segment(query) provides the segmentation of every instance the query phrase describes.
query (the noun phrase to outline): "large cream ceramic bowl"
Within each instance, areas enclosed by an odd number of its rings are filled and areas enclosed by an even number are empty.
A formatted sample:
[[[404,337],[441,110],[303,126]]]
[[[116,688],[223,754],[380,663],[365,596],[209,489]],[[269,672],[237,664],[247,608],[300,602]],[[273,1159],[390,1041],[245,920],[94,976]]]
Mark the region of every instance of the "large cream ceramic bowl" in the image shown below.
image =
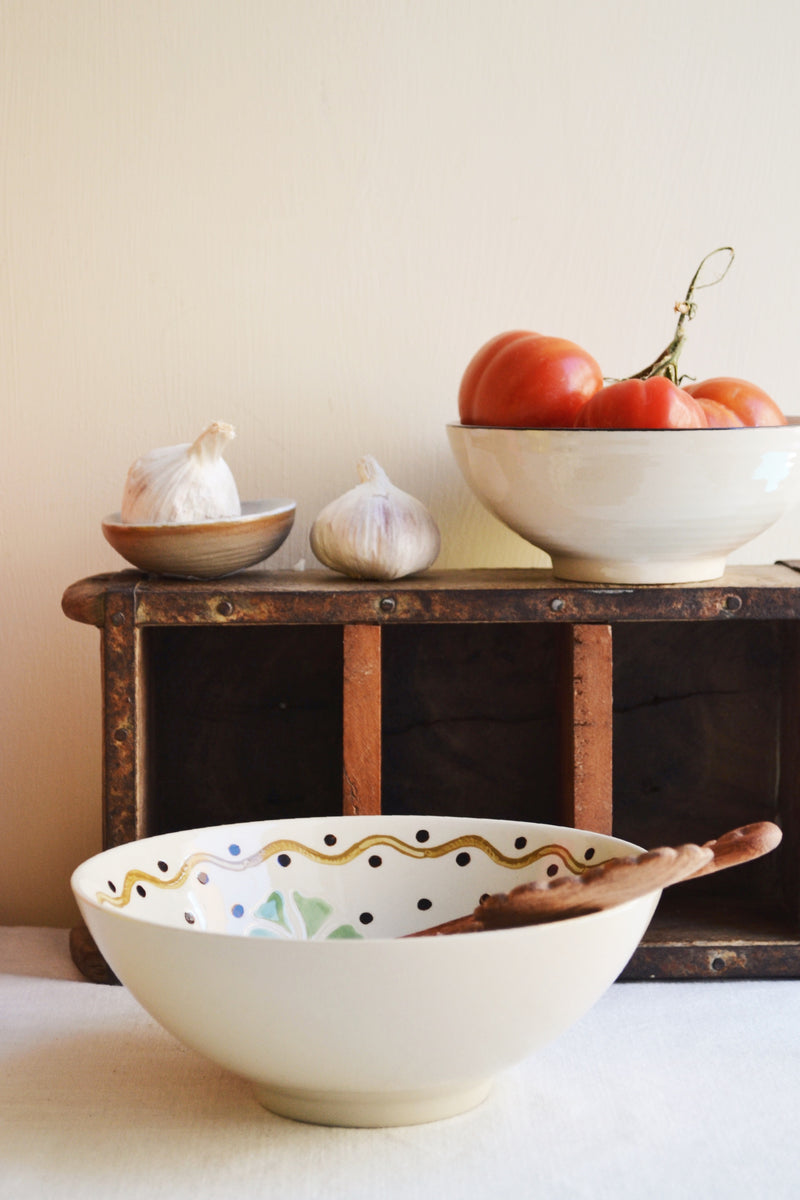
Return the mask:
[[[563,1031],[587,1011],[623,969],[652,917],[658,891],[608,910],[535,927],[405,940],[401,936],[472,911],[483,893],[505,891],[524,881],[581,874],[588,864],[640,849],[614,838],[557,826],[453,817],[343,816],[236,824],[162,835],[105,851],[76,869],[71,883],[84,919],[109,965],[147,1011],[179,1040],[255,1084],[256,1097],[270,1110],[289,1117],[324,1124],[375,1126],[420,1123],[460,1113],[484,1100],[496,1075]]]
[[[551,556],[554,574],[566,580],[626,584],[688,583],[721,577],[729,554],[765,531],[800,500],[800,418],[791,418],[785,427],[687,430],[511,429],[450,424],[447,428],[450,445],[465,480],[485,507],[516,533]]]

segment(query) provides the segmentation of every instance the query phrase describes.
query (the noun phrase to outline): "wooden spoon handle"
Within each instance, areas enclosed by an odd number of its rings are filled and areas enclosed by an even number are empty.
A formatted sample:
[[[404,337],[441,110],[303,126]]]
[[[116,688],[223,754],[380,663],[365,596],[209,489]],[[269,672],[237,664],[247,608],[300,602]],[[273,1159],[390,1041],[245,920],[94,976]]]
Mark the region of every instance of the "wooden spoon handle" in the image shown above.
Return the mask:
[[[508,893],[486,897],[475,911],[486,930],[556,920],[609,908],[675,883],[695,873],[712,859],[713,851],[707,848],[689,844],[675,848],[664,847],[635,856],[613,859],[586,870],[581,876],[548,882],[521,885]]]
[[[586,869],[582,875],[522,884],[508,892],[485,896],[473,913],[407,936],[418,937],[496,929],[551,922],[617,905],[686,878],[712,860],[713,852],[710,848],[689,844],[675,848],[665,847],[628,857],[618,857]]]
[[[762,821],[734,829],[711,841],[704,844],[713,851],[713,858],[696,872],[691,878],[716,872],[762,856],[776,848],[782,838],[782,832],[776,824],[768,821]]]
[[[735,829],[701,846],[688,844],[674,848],[664,847],[634,856],[616,858],[587,869],[578,877],[522,884],[509,892],[486,896],[472,913],[407,936],[420,937],[506,928],[554,921],[601,910],[677,883],[731,867],[766,854],[778,845],[782,836],[779,828],[771,822],[759,822]]]

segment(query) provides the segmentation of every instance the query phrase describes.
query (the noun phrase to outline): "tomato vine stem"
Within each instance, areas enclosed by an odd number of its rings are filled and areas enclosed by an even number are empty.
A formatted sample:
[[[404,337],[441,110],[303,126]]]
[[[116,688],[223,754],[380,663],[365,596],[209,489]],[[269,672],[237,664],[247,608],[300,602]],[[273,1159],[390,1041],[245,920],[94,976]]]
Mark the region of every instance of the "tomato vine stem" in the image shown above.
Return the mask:
[[[733,247],[721,247],[706,255],[701,261],[692,278],[684,299],[673,306],[679,315],[673,338],[657,358],[645,368],[627,378],[644,380],[659,375],[665,376],[677,385],[679,381],[677,365],[688,331],[685,325],[695,317],[697,307],[693,297],[695,292],[703,288],[713,286],[724,278],[733,262],[734,252]],[[698,281],[709,260],[720,254],[727,254],[727,261],[721,271],[713,278],[704,283]]]

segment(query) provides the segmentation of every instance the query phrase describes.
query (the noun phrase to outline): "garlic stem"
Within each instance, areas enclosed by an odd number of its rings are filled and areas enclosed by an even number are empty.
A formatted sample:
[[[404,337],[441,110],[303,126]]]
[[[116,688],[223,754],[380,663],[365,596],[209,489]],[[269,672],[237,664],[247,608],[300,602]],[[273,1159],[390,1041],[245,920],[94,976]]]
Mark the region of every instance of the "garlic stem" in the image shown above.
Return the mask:
[[[364,455],[357,462],[357,472],[361,483],[370,483],[377,487],[384,486],[385,490],[384,494],[388,495],[388,489],[393,486],[387,475],[375,458],[371,455]]]
[[[199,462],[207,464],[215,462],[221,458],[228,441],[236,437],[234,427],[226,422],[214,421],[196,438],[189,448],[188,454]]]

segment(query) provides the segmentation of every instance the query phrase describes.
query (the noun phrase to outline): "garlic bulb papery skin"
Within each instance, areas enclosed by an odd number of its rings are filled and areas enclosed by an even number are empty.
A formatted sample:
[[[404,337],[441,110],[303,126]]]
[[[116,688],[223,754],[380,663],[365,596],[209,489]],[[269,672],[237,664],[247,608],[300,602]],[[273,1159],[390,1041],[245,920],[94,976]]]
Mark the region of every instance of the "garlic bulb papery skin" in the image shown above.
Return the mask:
[[[241,516],[241,505],[236,484],[230,468],[222,456],[227,443],[236,435],[233,426],[215,420],[193,442],[155,449],[136,460],[129,470],[124,489],[121,508],[122,523],[147,525],[188,524]]]
[[[310,543],[315,556],[329,568],[354,578],[373,580],[392,580],[425,570],[435,561],[440,549],[440,533],[432,515],[421,502],[394,486],[375,459],[367,454],[358,461],[359,484],[322,509],[311,528]]]

